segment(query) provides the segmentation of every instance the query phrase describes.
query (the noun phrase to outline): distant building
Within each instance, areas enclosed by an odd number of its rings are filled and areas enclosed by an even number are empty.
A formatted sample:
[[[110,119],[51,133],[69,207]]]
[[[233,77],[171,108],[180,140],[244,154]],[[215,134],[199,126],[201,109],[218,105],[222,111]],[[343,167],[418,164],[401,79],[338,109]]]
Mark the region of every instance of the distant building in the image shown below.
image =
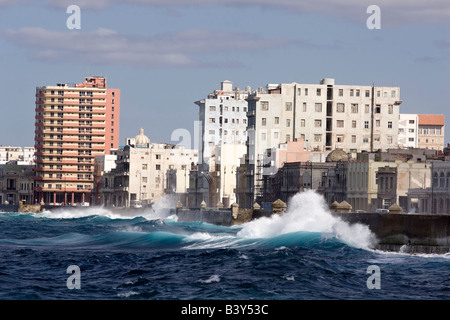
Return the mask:
[[[89,201],[93,187],[94,157],[98,155],[109,154],[111,149],[118,147],[119,127],[120,89],[107,88],[105,77],[86,77],[83,83],[70,84],[62,83],[52,86],[42,86],[36,88],[35,127],[35,154],[36,158],[35,179],[35,196],[40,202],[71,204]]]
[[[151,143],[148,137],[144,135],[144,131],[141,127],[139,134],[134,138],[127,139],[127,145],[112,152],[117,158],[115,167],[108,172],[104,172],[101,179],[100,203],[106,206],[127,207],[131,206],[138,201],[143,205],[150,205],[157,201],[167,190],[167,172],[172,175],[173,169],[182,172],[198,162],[198,151],[189,149],[171,144],[161,143]],[[184,184],[183,189],[187,189]],[[177,189],[172,191],[176,193]]]
[[[0,164],[5,164],[11,161],[17,161],[21,164],[25,165],[26,164],[30,164],[30,165],[34,164],[34,151],[35,153],[34,147],[27,147],[21,148],[23,147],[4,146],[0,146]]]
[[[419,121],[418,134],[418,147],[421,148],[437,150],[443,150],[445,146],[444,132],[445,124],[445,119],[444,115],[418,114]]]
[[[398,143],[399,148],[418,148],[418,140],[419,122],[417,114],[399,114],[399,121],[398,128],[399,126]]]
[[[7,164],[0,165],[0,204],[13,204],[17,205],[21,200],[25,204],[34,204],[33,188],[34,186],[34,176],[33,165],[21,165],[17,164],[17,161],[12,161]]]

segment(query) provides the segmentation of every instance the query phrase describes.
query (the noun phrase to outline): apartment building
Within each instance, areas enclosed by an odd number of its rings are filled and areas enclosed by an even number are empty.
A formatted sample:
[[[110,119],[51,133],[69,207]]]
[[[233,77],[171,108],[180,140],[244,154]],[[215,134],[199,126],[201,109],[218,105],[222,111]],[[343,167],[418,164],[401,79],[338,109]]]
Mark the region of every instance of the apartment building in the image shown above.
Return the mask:
[[[19,164],[23,164],[23,165],[27,164],[31,165],[34,164],[34,147],[26,147],[4,146],[0,146],[0,164],[5,164],[11,161],[19,161]]]
[[[35,155],[36,159],[35,176],[35,197],[41,202],[53,204],[57,203],[61,204],[76,203],[90,201],[91,192],[93,185],[94,157],[98,155],[109,154],[111,149],[118,148],[120,99],[120,90],[108,88],[104,77],[86,77],[84,82],[75,84],[61,83],[54,86],[42,86],[36,88],[35,129]]]
[[[305,150],[320,151],[331,151],[335,149],[341,149],[347,152],[356,153],[364,150],[371,151],[380,149],[384,150],[389,148],[398,146],[398,131],[399,107],[401,103],[399,87],[390,87],[351,85],[336,85],[334,79],[326,78],[321,80],[319,84],[268,84],[266,90],[260,89],[248,95],[248,133],[248,145],[245,170],[247,178],[245,196],[246,202],[239,205],[247,207],[252,205],[257,195],[261,193],[261,170],[264,151],[279,144],[300,139],[304,141]]]
[[[108,172],[104,172],[101,178],[101,189],[99,197],[101,203],[106,206],[129,207],[138,202],[144,205],[150,205],[155,202],[164,194],[167,187],[168,178],[167,173],[170,170],[188,171],[192,165],[196,165],[198,160],[198,151],[171,144],[161,143],[151,143],[149,138],[144,134],[144,130],[141,128],[139,134],[134,138],[128,138],[127,143],[124,147],[113,151],[117,158],[115,167]]]
[[[399,148],[418,148],[419,118],[417,114],[399,114],[399,120],[398,127],[399,125],[398,143]]]
[[[444,132],[445,123],[445,119],[444,115],[418,114],[418,121],[419,122],[418,129],[418,147],[426,149],[443,150],[445,145]]]

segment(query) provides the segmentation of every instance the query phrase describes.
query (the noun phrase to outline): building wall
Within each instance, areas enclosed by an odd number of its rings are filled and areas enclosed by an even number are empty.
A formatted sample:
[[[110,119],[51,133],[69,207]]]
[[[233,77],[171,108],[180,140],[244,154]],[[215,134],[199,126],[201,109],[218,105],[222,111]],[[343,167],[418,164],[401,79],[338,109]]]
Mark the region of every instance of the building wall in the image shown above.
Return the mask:
[[[445,126],[445,122],[444,115],[425,115],[421,114],[419,116],[418,114],[419,120],[418,144],[419,148],[439,150],[443,150],[445,146],[444,130]]]
[[[399,134],[398,143],[399,147],[404,148],[418,148],[418,133],[419,129],[418,120],[418,114],[399,114]]]

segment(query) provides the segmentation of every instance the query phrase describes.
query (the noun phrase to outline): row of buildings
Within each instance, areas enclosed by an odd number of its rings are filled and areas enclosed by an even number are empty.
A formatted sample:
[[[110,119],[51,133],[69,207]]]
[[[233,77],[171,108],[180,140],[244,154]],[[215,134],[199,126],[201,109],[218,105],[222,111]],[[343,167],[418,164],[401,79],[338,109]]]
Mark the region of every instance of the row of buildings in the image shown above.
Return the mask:
[[[346,199],[355,209],[364,210],[385,207],[394,202],[400,203],[405,210],[433,210],[419,191],[430,188],[433,200],[439,187],[433,186],[432,171],[439,163],[446,163],[444,153],[444,116],[400,113],[400,88],[336,84],[334,79],[324,78],[317,84],[269,84],[256,90],[233,88],[233,82],[223,81],[220,88],[195,102],[201,124],[202,142],[198,150],[187,149],[175,144],[150,142],[142,128],[135,138],[127,138],[123,146],[119,146],[120,90],[108,88],[104,77],[86,77],[83,83],[36,87],[34,163],[27,163],[32,169],[31,196],[26,196],[13,189],[12,178],[3,179],[0,201],[23,201],[66,205],[87,202],[100,205],[126,207],[137,205],[151,205],[163,195],[171,195],[186,206],[198,206],[204,201],[211,206],[221,205],[228,206],[235,202],[248,209],[256,202],[264,204],[275,197],[286,201],[289,197],[305,188],[317,189],[330,201]],[[23,150],[22,158],[14,154],[12,146],[8,151],[0,149],[0,161],[4,159],[2,178],[14,173],[13,166],[30,159]],[[394,193],[386,188],[385,181],[397,185],[396,198],[386,198]],[[408,201],[408,191],[416,188],[414,199]],[[436,209],[447,205],[435,203]],[[406,187],[405,176],[411,177]]]

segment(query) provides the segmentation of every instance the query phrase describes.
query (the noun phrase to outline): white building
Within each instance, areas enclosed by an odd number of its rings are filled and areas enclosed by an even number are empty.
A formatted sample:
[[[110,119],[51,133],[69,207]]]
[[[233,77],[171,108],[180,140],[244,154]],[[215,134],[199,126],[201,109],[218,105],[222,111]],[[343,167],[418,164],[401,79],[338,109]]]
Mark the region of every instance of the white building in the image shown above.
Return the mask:
[[[155,202],[163,195],[166,188],[167,178],[166,174],[168,170],[176,170],[183,171],[187,170],[198,161],[198,151],[171,144],[161,143],[151,143],[148,137],[144,135],[144,130],[141,129],[139,135],[131,139],[127,139],[127,145],[123,148],[112,151],[117,157],[116,167],[108,173],[104,173],[102,178],[101,195],[101,203],[105,205],[112,205],[120,207],[127,207],[138,201],[144,204],[151,204]],[[184,190],[188,187],[185,184]]]
[[[419,123],[417,114],[399,114],[399,127],[398,144],[400,148],[418,148],[418,123]]]
[[[5,164],[10,161],[17,161],[21,165],[34,164],[34,155],[35,151],[34,147],[24,147],[4,146],[0,146],[0,164]]]
[[[304,140],[306,150],[321,151],[329,151],[340,148],[346,152],[356,153],[364,150],[371,151],[380,149],[384,150],[398,146],[398,126],[400,98],[400,87],[383,87],[356,85],[336,85],[334,79],[326,78],[321,80],[319,84],[268,84],[265,91],[260,89],[256,92],[252,92],[248,97],[248,146],[245,173],[247,177],[245,203],[239,206],[251,207],[257,195],[261,193],[261,172],[264,150],[275,147],[279,144],[300,139]]]

